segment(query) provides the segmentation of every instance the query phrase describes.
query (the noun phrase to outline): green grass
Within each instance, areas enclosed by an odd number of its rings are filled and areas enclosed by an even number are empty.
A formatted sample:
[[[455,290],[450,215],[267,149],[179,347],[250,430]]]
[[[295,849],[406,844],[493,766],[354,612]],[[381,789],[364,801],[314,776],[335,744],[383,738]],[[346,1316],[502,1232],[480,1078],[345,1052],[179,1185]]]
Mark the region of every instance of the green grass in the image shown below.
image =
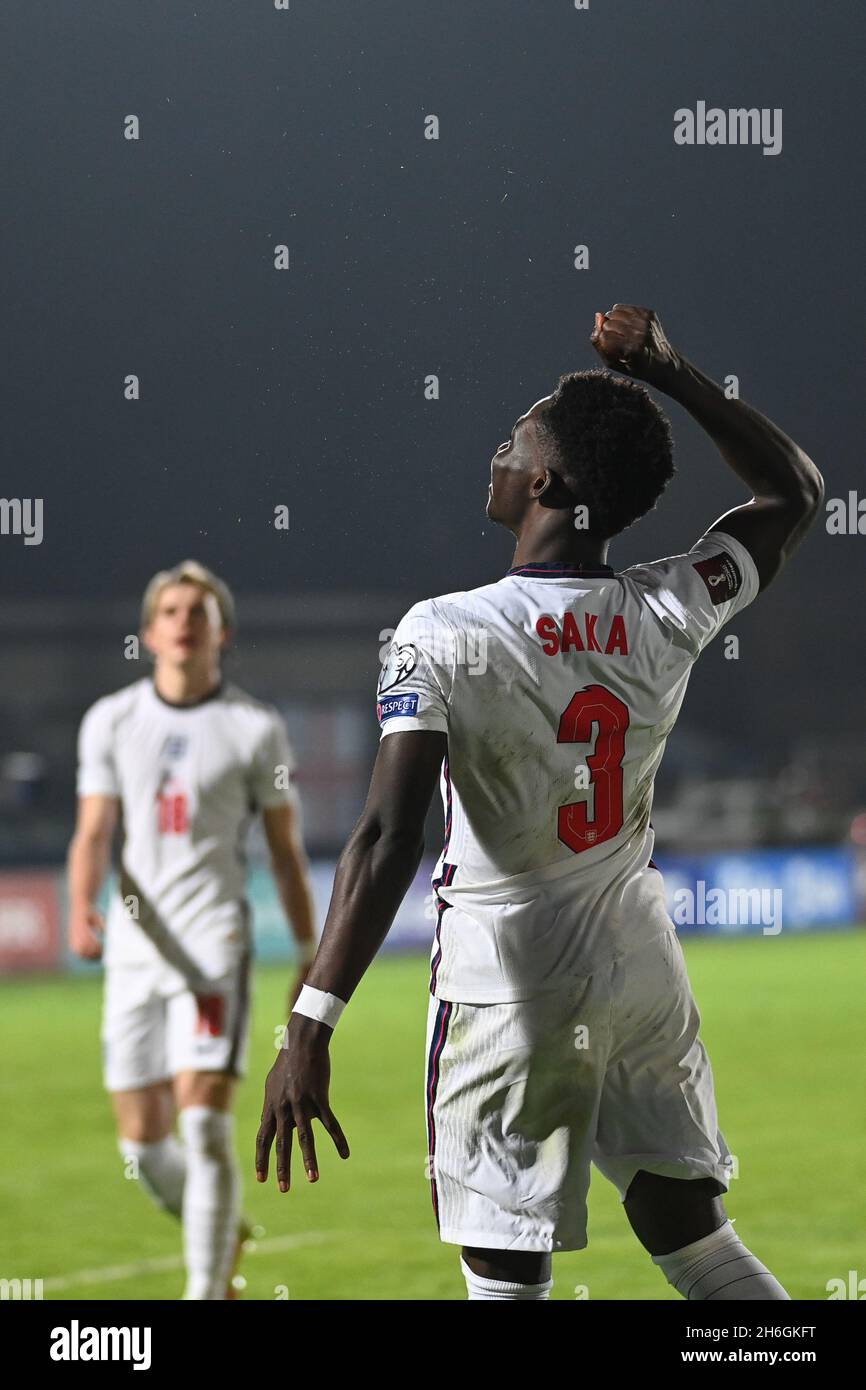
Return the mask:
[[[768,1264],[796,1299],[826,1298],[825,1281],[853,1269],[866,1274],[866,1247],[862,1224],[862,1153],[866,1099],[866,1019],[862,1004],[866,932],[686,944],[689,970],[704,1020],[702,1034],[713,1062],[721,1125],[740,1166],[726,1203],[742,1238]],[[286,975],[273,967],[258,971],[249,1074],[239,1093],[237,1135],[245,1186],[245,1209],[282,1248],[261,1247],[244,1261],[248,1298],[273,1299],[284,1285],[291,1299],[464,1299],[456,1249],[438,1242],[425,1176],[423,1088],[427,963],[415,957],[376,963],[341,1023],[332,1045],[332,1101],[354,1153],[342,1164],[317,1126],[321,1180],[312,1186],[298,1173],[290,1195],[254,1183],[252,1159],[265,1073],[273,1057],[273,1028],[281,1021]],[[46,1298],[175,1299],[183,1289],[182,1269],[154,1270],[109,1280],[98,1271],[178,1255],[180,1228],[123,1175],[107,1099],[101,1089],[98,1036],[100,985],[95,979],[6,980],[2,988],[4,1051],[0,1156],[0,1277],[44,1278]],[[593,1169],[588,1250],[556,1257],[554,1298],[574,1298],[575,1285],[588,1285],[591,1299],[676,1299],[631,1233],[615,1190]],[[50,1284],[89,1269],[95,1277],[70,1287]]]

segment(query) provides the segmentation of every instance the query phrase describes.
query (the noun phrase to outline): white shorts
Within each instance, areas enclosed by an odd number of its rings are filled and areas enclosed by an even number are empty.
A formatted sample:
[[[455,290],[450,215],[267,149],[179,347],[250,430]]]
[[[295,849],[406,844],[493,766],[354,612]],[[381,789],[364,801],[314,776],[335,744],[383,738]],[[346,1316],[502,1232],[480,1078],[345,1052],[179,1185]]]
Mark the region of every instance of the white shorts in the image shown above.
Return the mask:
[[[466,1246],[546,1252],[586,1248],[587,1199],[591,1162],[616,1186],[622,1200],[639,1169],[676,1178],[714,1177],[727,1190],[733,1162],[718,1126],[710,1061],[699,1037],[700,1016],[692,994],[680,943],[673,928],[560,990],[515,1003],[475,1005],[431,999],[428,1019],[426,1105],[433,1204],[442,1241]]]
[[[104,1082],[108,1091],[138,1089],[170,1078],[185,1070],[226,1072],[236,1076],[244,1075],[249,1030],[250,960],[245,956],[231,972],[213,981],[212,992],[204,996],[178,987],[174,973],[148,966],[119,965],[106,967],[102,1033]]]

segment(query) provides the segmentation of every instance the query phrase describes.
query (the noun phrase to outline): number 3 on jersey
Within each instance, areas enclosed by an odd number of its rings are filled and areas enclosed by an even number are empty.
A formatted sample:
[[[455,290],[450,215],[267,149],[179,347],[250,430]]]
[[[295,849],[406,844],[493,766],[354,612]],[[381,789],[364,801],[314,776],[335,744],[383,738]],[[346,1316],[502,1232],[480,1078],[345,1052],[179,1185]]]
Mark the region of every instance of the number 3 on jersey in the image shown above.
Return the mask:
[[[557,743],[592,743],[593,725],[597,727],[594,751],[586,758],[593,798],[593,815],[590,820],[587,802],[572,802],[558,809],[558,838],[577,854],[617,835],[623,826],[623,780],[622,765],[625,749],[625,735],[629,725],[628,707],[605,686],[591,685],[575,693],[561,717],[557,737]]]

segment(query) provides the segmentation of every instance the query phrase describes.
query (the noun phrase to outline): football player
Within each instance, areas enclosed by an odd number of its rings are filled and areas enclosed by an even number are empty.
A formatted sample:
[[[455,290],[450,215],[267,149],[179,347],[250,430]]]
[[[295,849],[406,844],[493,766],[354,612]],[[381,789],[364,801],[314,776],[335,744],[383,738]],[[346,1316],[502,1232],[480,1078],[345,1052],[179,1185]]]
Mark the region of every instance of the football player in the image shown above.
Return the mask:
[[[105,1084],[112,1096],[121,1155],[156,1202],[182,1220],[187,1300],[231,1298],[231,1277],[242,1233],[239,1176],[233,1142],[232,1102],[236,1079],[243,1075],[249,1020],[251,929],[245,890],[244,840],[252,814],[262,815],[274,878],[293,929],[302,966],[292,997],[296,995],[314,953],[314,908],[293,772],[294,757],[279,713],[222,679],[221,658],[235,622],[233,598],[223,581],[192,560],[155,575],[143,596],[142,637],[156,664],[149,676],[95,702],[83,719],[79,736],[78,818],[69,854],[70,947],[79,957],[105,960],[103,1039]],[[122,863],[105,922],[96,900],[107,872],[117,817],[123,822]]]
[[[445,806],[445,843],[433,879],[437,908],[427,1039],[426,1107],[433,1203],[442,1240],[462,1247],[462,1268],[472,1300],[545,1300],[550,1294],[552,1253],[584,1248],[591,1162],[616,1185],[635,1235],[674,1288],[692,1300],[784,1300],[786,1290],[735,1233],[723,1203],[733,1162],[717,1119],[712,1073],[681,949],[653,860],[652,785],[694,664],[711,639],[774,579],[818,513],[824,491],[820,473],[800,447],[753,407],[728,395],[670,344],[654,311],[619,303],[596,319],[590,340],[606,368],[570,374],[519,418],[492,460],[487,515],[512,532],[517,543],[508,573],[493,583],[415,603],[399,624],[379,681],[380,745],[366,805],[339,862],[322,942],[267,1083],[257,1147],[257,1175],[264,1181],[275,1137],[279,1189],[288,1190],[293,1130],[309,1180],[318,1176],[312,1120],[319,1120],[344,1158],[349,1148],[329,1103],[329,1041],[338,1018],[379,947],[422,858],[424,819],[438,778]],[[654,506],[673,473],[670,423],[642,382],[680,402],[703,428],[752,497],[715,520],[685,553],[616,572],[608,563],[609,542]]]

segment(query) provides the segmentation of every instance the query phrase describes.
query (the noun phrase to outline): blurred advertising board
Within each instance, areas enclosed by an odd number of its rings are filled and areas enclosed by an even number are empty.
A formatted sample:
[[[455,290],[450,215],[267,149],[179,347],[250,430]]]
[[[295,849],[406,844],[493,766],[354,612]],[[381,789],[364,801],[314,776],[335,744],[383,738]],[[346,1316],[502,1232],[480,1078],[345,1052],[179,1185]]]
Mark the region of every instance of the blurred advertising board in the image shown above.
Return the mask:
[[[821,847],[791,850],[750,850],[739,853],[681,856],[656,852],[655,860],[664,878],[668,909],[678,931],[683,937],[699,934],[730,937],[752,934],[766,935],[855,926],[866,919],[866,877],[853,849]],[[64,897],[62,872],[0,873],[0,974],[65,967],[92,973],[94,965],[73,960],[63,944]],[[267,868],[255,865],[249,873],[248,892],[253,914],[256,956],[261,961],[289,960],[294,956],[291,933]],[[436,921],[430,881],[435,859],[425,859],[399,910],[382,949],[386,951],[430,951]],[[311,870],[317,922],[321,930],[330,902],[337,860],[313,860]]]
[[[50,872],[0,873],[0,973],[39,971],[56,968],[60,962],[60,916],[58,890],[58,875]]]

